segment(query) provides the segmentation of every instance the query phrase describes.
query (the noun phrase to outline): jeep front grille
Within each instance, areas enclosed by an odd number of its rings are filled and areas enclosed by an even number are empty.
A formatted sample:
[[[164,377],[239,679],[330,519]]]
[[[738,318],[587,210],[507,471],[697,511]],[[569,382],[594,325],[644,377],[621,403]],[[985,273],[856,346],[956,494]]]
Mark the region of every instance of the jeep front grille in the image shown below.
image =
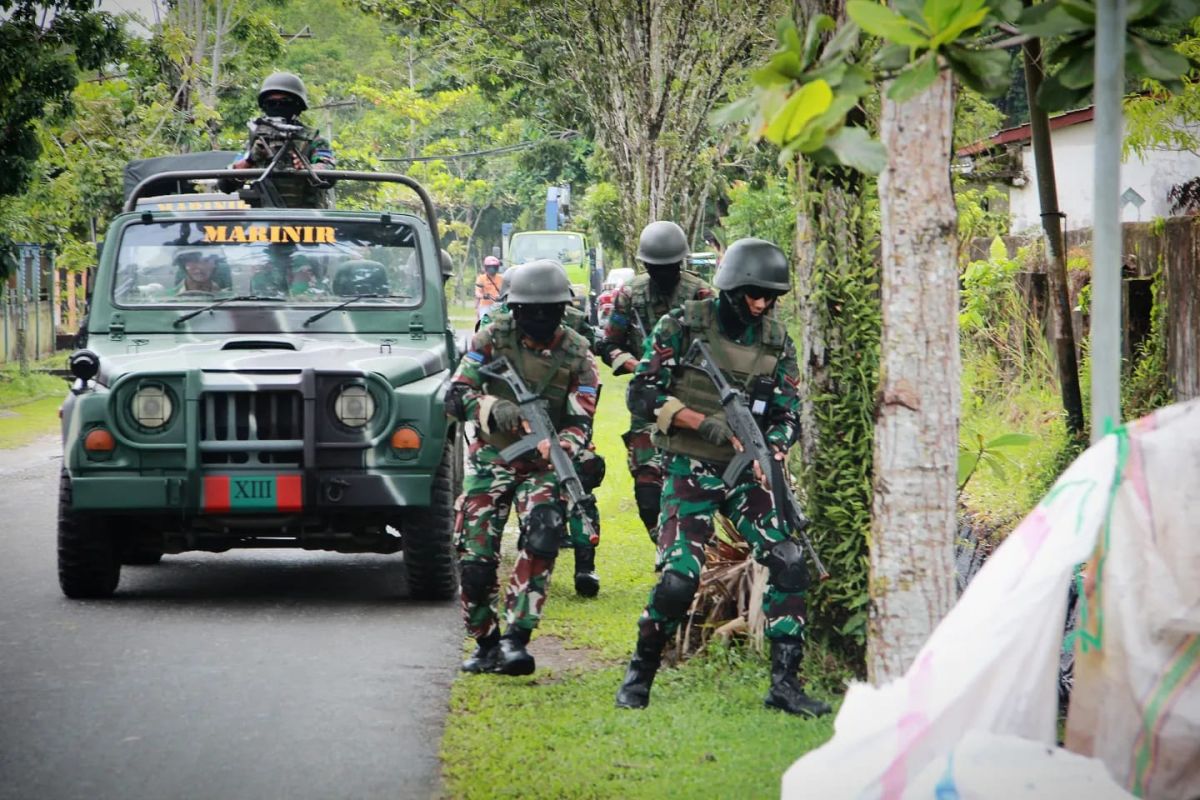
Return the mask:
[[[300,392],[287,390],[208,392],[202,394],[199,408],[200,444],[203,465],[245,465],[251,467],[274,464],[301,465],[303,449],[303,400]]]

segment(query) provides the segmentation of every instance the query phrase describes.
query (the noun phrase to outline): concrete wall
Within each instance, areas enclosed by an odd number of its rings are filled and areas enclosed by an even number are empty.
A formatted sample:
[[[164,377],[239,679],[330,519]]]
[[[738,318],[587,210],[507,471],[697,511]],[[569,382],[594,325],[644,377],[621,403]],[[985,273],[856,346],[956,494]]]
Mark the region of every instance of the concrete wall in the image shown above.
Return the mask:
[[[1065,223],[1068,231],[1092,227],[1094,201],[1094,122],[1088,121],[1053,131],[1052,140],[1060,208],[1066,215]],[[1123,222],[1149,222],[1158,217],[1169,217],[1170,211],[1167,194],[1172,186],[1200,175],[1200,156],[1189,152],[1169,151],[1152,151],[1143,160],[1133,155],[1122,166],[1120,188],[1122,192],[1131,187],[1147,201],[1138,209],[1131,205],[1123,206]],[[1036,161],[1027,143],[1021,150],[1021,159],[1027,182],[1021,187],[1010,187],[1009,194],[1013,234],[1040,226],[1040,209],[1036,184]]]
[[[52,307],[48,301],[26,303],[26,355],[31,360],[49,357],[55,352],[56,334],[53,323]],[[0,363],[20,361],[20,354],[18,348],[18,332],[20,324],[20,315],[18,306],[6,297],[0,304]]]

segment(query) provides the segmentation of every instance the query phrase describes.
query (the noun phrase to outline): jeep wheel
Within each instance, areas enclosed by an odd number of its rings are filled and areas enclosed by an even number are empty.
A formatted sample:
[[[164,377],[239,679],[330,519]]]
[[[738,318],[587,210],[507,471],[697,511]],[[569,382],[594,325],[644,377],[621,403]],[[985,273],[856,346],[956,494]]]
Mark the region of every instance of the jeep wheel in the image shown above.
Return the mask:
[[[61,475],[58,514],[58,570],[61,589],[67,597],[78,599],[110,597],[116,589],[120,575],[120,564],[111,530],[102,518],[78,514],[71,509],[72,493],[70,478],[64,471]]]
[[[156,565],[162,561],[164,545],[162,534],[152,528],[141,525],[131,525],[131,528],[121,540],[119,546],[120,562],[125,565],[142,566]]]
[[[457,562],[453,543],[454,503],[461,486],[461,469],[462,453],[460,436],[455,436],[446,446],[431,488],[431,503],[428,507],[412,508],[400,530],[411,598],[419,600],[445,600],[453,598],[458,588]]]

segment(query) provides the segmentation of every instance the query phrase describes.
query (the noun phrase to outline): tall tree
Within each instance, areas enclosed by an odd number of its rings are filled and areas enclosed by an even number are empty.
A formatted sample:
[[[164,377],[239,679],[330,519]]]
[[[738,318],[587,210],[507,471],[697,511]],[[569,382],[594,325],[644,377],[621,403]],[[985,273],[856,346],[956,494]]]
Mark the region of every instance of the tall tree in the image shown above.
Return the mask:
[[[917,97],[899,102],[885,96],[882,106],[881,137],[890,157],[879,181],[882,252],[882,302],[881,377],[875,434],[874,504],[872,525],[870,634],[868,638],[868,674],[876,684],[903,675],[928,635],[956,600],[952,549],[956,522],[955,486],[960,398],[957,314],[956,211],[950,179],[953,109],[953,75],[943,72]]]

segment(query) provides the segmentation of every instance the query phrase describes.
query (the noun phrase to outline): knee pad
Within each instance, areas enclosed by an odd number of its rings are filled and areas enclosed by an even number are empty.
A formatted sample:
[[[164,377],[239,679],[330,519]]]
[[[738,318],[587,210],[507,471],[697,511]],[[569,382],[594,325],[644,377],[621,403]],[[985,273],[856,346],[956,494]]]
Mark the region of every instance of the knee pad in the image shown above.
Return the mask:
[[[556,557],[565,533],[565,517],[561,509],[556,505],[542,504],[533,507],[524,521],[521,547],[537,557],[551,559]]]
[[[698,580],[693,579],[686,575],[672,570],[666,570],[662,574],[654,590],[651,605],[659,614],[670,620],[677,620],[682,618],[691,604],[694,595],[698,587]]]
[[[636,483],[634,488],[635,500],[639,515],[647,529],[651,529],[657,526],[661,508],[661,502],[662,486],[648,483]]]
[[[497,564],[493,562],[468,562],[461,565],[461,588],[463,596],[469,601],[476,604],[481,604],[489,602],[491,594],[497,584]]]
[[[585,492],[589,493],[601,485],[606,474],[606,462],[600,454],[593,452],[590,457],[580,460],[577,466],[580,481]]]
[[[776,543],[769,548],[764,563],[769,573],[769,580],[774,588],[787,592],[796,592],[807,588],[810,581],[808,571],[805,564],[805,555],[803,547],[799,541],[789,538]]]

